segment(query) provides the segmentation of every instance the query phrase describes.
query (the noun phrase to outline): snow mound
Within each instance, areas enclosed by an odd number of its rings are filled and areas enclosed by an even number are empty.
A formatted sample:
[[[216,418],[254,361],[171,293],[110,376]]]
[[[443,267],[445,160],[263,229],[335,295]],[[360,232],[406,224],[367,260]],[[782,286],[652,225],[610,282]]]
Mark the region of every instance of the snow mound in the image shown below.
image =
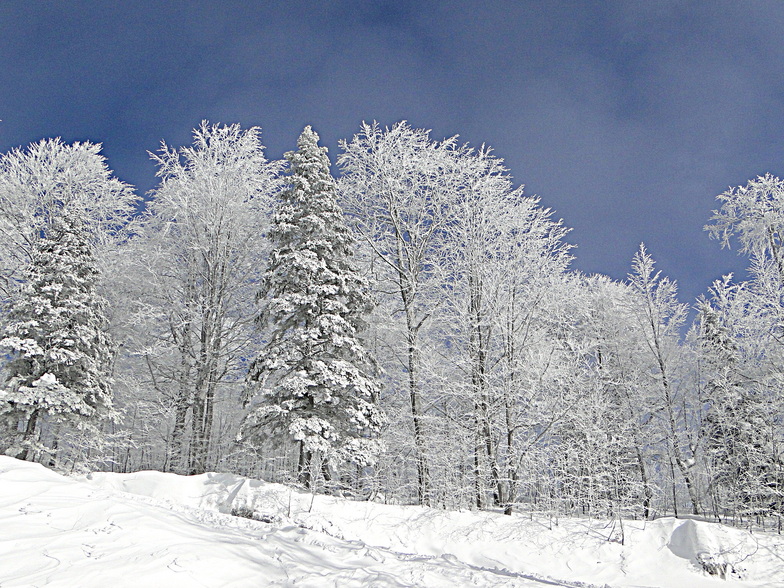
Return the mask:
[[[314,495],[238,476],[212,473],[188,477],[149,471],[130,474],[95,473],[81,479],[65,478],[38,465],[0,456],[0,585],[5,586],[273,586],[396,586],[458,587],[462,586],[683,587],[739,586],[759,588],[784,586],[784,540],[778,535],[748,532],[707,522],[667,518],[651,521],[554,520],[483,512],[450,512],[420,507],[403,507]],[[705,561],[722,565],[727,581],[709,573]]]
[[[286,486],[273,484],[224,473],[208,473],[191,476],[184,476],[154,471],[141,471],[136,473],[122,474],[98,472],[87,475],[83,480],[93,486],[108,490],[123,492],[155,499],[173,506],[180,506],[243,516],[260,520],[280,520],[280,515],[288,513],[293,492]]]
[[[759,544],[753,535],[739,530],[692,520],[687,520],[680,523],[674,530],[668,543],[668,548],[677,556],[687,560],[712,575],[725,579],[729,577],[743,577],[745,573],[744,562],[759,549]],[[781,577],[782,585],[784,585],[784,576]]]
[[[140,495],[183,506],[212,510],[229,514],[231,510],[231,504],[236,495],[245,484],[246,479],[229,474],[206,473],[196,476],[184,476],[154,471],[141,471],[129,474],[116,474],[99,472],[88,474],[84,479],[95,486],[110,490],[125,492],[136,495]]]

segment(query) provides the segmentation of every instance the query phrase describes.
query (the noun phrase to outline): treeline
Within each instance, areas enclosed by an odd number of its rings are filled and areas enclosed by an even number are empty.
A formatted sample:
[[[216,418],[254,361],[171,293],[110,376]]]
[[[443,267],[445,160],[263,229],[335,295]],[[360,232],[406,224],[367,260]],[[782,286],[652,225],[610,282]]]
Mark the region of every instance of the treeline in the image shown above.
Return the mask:
[[[749,281],[737,283],[728,275],[697,301],[694,323],[686,326],[689,306],[677,300],[675,283],[660,275],[644,246],[634,255],[626,281],[571,271],[568,229],[514,183],[505,166],[487,149],[473,149],[452,138],[440,142],[402,122],[388,129],[366,123],[352,139],[340,142],[336,180],[316,134],[308,127],[284,162],[266,160],[258,128],[201,124],[188,147],[163,147],[153,155],[160,183],[145,202],[112,175],[97,145],[46,140],[4,154],[0,162],[0,253],[4,363],[0,403],[0,451],[63,469],[157,470],[184,473],[228,471],[364,497],[448,508],[487,508],[618,517],[689,513],[778,524],[784,509],[783,411],[784,357],[784,182],[767,174],[724,194],[706,229],[724,245],[736,243],[749,259]]]

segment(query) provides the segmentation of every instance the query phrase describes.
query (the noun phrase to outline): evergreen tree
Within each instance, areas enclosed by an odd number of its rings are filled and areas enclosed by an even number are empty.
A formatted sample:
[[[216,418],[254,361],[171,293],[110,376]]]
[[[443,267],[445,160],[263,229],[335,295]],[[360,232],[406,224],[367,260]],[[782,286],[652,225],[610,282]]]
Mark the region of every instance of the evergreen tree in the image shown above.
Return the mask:
[[[42,424],[68,424],[79,430],[93,431],[99,419],[113,415],[109,372],[113,354],[113,344],[108,334],[103,301],[96,293],[96,282],[99,274],[85,227],[74,215],[66,215],[55,219],[34,245],[30,263],[26,270],[20,295],[11,306],[1,346],[9,352],[4,389],[0,393],[0,414],[8,426],[10,435],[2,450],[28,460],[39,447]]]
[[[259,297],[265,300],[258,322],[271,323],[272,333],[264,351],[250,368],[248,381],[262,385],[257,404],[247,417],[244,429],[246,436],[268,438],[279,441],[287,438],[299,443],[299,481],[309,487],[311,463],[314,453],[323,459],[325,479],[330,477],[326,464],[348,461],[363,467],[373,462],[380,443],[374,439],[385,419],[376,405],[379,387],[373,375],[375,364],[358,335],[364,326],[363,316],[373,308],[367,282],[356,270],[351,259],[354,240],[345,223],[342,211],[337,203],[335,182],[330,173],[326,148],[318,146],[318,135],[307,126],[298,140],[298,151],[285,154],[290,166],[290,185],[282,194],[270,234],[272,245],[270,264]]]

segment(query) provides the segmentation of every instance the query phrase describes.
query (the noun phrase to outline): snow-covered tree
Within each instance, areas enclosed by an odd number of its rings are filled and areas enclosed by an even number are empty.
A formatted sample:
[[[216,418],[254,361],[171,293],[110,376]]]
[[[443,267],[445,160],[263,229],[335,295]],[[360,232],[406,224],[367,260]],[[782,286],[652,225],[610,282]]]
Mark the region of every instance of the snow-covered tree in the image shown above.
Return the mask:
[[[587,511],[597,513],[606,510],[608,515],[619,513],[647,518],[653,513],[655,488],[652,472],[651,454],[655,452],[658,436],[652,410],[657,403],[658,392],[650,386],[650,350],[633,314],[637,307],[633,302],[634,293],[628,284],[613,281],[605,276],[582,277],[577,299],[583,310],[577,326],[580,341],[585,349],[585,360],[581,368],[586,377],[586,395],[570,411],[571,433],[577,432],[586,441],[599,442],[599,448],[582,450],[580,457],[590,473],[586,477],[594,497]]]
[[[106,250],[111,246],[135,210],[138,199],[130,186],[113,177],[104,157],[100,153],[101,145],[87,142],[66,144],[59,139],[44,139],[23,149],[15,149],[0,156],[0,292],[7,301],[15,296],[20,275],[28,265],[39,237],[46,232],[46,227],[64,213],[73,214],[83,222],[95,251],[99,265],[103,264]]]
[[[771,466],[775,466],[770,437],[775,420],[776,408],[769,402],[764,385],[766,378],[764,362],[758,360],[765,355],[765,333],[753,333],[756,319],[748,304],[752,293],[742,285],[732,284],[727,276],[715,282],[711,290],[711,297],[702,299],[699,306],[699,351],[702,397],[706,409],[702,427],[704,437],[709,496],[713,503],[714,511],[720,517],[764,512],[770,505],[767,486]]]
[[[649,364],[649,372],[653,377],[656,401],[649,410],[660,419],[671,463],[684,480],[691,504],[693,514],[699,514],[699,490],[694,472],[699,441],[699,430],[693,426],[694,396],[689,394],[678,375],[678,367],[683,349],[679,344],[679,330],[686,318],[687,306],[677,300],[677,284],[655,270],[655,262],[642,244],[634,256],[628,282],[632,295],[630,301],[630,312],[646,348]],[[677,513],[677,497],[673,496],[673,506]]]
[[[133,311],[127,317],[129,339],[127,368],[145,394],[126,403],[132,422],[136,410],[156,418],[151,431],[140,442],[155,459],[141,465],[196,474],[216,465],[219,453],[226,454],[240,421],[239,397],[249,358],[257,354],[257,335],[253,325],[254,297],[266,265],[267,235],[272,195],[279,189],[278,175],[282,164],[266,160],[258,127],[243,130],[239,125],[211,125],[204,121],[194,132],[193,145],[175,149],[164,144],[154,157],[161,181],[136,227],[137,237],[129,245],[125,262],[127,274],[120,279]]]
[[[497,505],[503,505],[509,513],[515,498],[516,465],[524,434],[529,433],[518,419],[522,407],[536,394],[524,377],[523,363],[530,367],[536,363],[530,353],[533,339],[540,348],[549,346],[542,337],[559,346],[552,330],[562,278],[569,260],[569,246],[562,241],[568,229],[550,218],[552,212],[541,207],[537,198],[524,196],[522,187],[514,188],[507,169],[486,147],[475,151],[467,149],[453,153],[451,172],[456,197],[450,212],[450,221],[443,230],[444,254],[441,264],[434,269],[448,295],[442,304],[439,320],[444,324],[442,331],[448,342],[440,352],[450,359],[442,378],[451,395],[461,395],[468,402],[466,420],[473,420],[473,468],[476,479],[475,504],[481,507],[486,504],[485,479]],[[538,374],[537,380],[547,379],[543,374]]]
[[[716,197],[723,204],[718,210],[714,210],[711,219],[712,223],[705,227],[711,236],[719,240],[724,247],[728,247],[736,238],[740,245],[740,251],[759,261],[766,260],[770,262],[780,281],[784,282],[784,181],[768,173],[749,181],[746,185],[733,188]]]
[[[352,462],[360,466],[372,465],[379,446],[376,438],[385,420],[377,405],[379,387],[374,374],[374,363],[361,338],[365,316],[372,307],[368,284],[355,268],[351,258],[354,241],[336,199],[336,186],[330,172],[326,148],[318,146],[318,135],[307,126],[297,141],[298,151],[285,154],[290,166],[289,187],[282,193],[270,233],[272,248],[269,267],[259,297],[264,302],[259,318],[260,325],[271,324],[272,330],[269,341],[259,357],[252,364],[248,378],[251,391],[261,388],[243,428],[245,436],[271,437],[299,443],[298,477],[308,487],[311,483],[311,461],[316,454],[326,463]]]
[[[716,197],[723,204],[713,215],[706,229],[726,247],[736,242],[750,259],[748,282],[734,285],[727,279],[714,285],[711,298],[703,304],[701,316],[703,349],[706,361],[713,369],[707,382],[711,400],[709,457],[713,466],[714,486],[724,493],[714,497],[736,511],[759,514],[776,513],[781,521],[784,505],[784,403],[781,399],[781,390],[784,383],[784,180],[766,173],[742,186],[730,189]]]
[[[48,415],[59,414],[57,422],[63,422],[65,412],[54,404],[48,409],[34,410],[36,399],[44,399],[63,384],[64,373],[52,372],[57,382],[43,372],[25,383],[23,355],[39,351],[35,347],[27,348],[17,346],[21,341],[32,340],[24,334],[23,315],[29,311],[44,310],[32,306],[33,287],[43,287],[45,278],[39,275],[42,261],[55,246],[52,240],[60,234],[64,240],[77,240],[89,253],[89,265],[95,273],[90,278],[94,292],[105,292],[108,261],[122,237],[123,231],[138,202],[132,188],[114,177],[100,152],[101,146],[87,142],[66,144],[59,139],[44,139],[24,149],[14,149],[0,157],[0,293],[8,311],[13,310],[14,316],[4,313],[3,322],[15,321],[8,327],[7,338],[10,364],[6,372],[15,384],[5,390],[13,394],[16,407],[12,411],[11,422],[20,416],[31,442],[37,438],[42,424],[55,421]],[[105,391],[96,383],[83,397],[73,397],[72,409],[83,417],[94,410],[99,414]],[[26,408],[19,394],[29,392],[32,387],[37,391],[30,398],[33,403]],[[51,278],[55,290],[58,278],[64,282],[70,279],[66,269],[63,275]],[[39,367],[42,355],[30,363],[31,377]],[[84,360],[71,370],[74,374],[86,369]],[[94,357],[99,372],[105,368],[100,357]],[[42,353],[49,345],[39,343]],[[50,321],[49,328],[56,329],[55,323]],[[67,428],[61,427],[64,435]]]
[[[407,461],[406,455],[412,454],[416,465],[416,486],[419,503],[430,504],[429,479],[427,456],[428,448],[426,383],[428,376],[426,365],[433,357],[426,331],[433,326],[433,318],[445,295],[437,270],[446,251],[444,236],[460,192],[460,176],[455,174],[455,159],[466,150],[457,143],[456,137],[439,142],[430,139],[429,131],[411,128],[407,123],[401,122],[388,129],[381,129],[378,124],[363,124],[359,133],[350,141],[341,142],[342,153],[337,159],[343,173],[340,182],[341,200],[370,255],[368,264],[374,275],[374,289],[383,294],[381,304],[385,312],[384,321],[387,374],[392,392],[403,392],[406,396],[393,399],[410,412],[410,429],[399,440],[400,459]]]
[[[0,413],[12,432],[10,445],[2,449],[28,459],[39,449],[38,443],[42,424],[66,424],[82,430],[97,431],[101,420],[113,416],[110,374],[114,348],[107,331],[104,303],[96,291],[98,269],[84,224],[72,214],[66,213],[53,219],[42,237],[35,242],[30,263],[24,272],[21,293],[12,305],[0,345],[10,353],[10,360],[5,368],[6,380],[0,395]]]

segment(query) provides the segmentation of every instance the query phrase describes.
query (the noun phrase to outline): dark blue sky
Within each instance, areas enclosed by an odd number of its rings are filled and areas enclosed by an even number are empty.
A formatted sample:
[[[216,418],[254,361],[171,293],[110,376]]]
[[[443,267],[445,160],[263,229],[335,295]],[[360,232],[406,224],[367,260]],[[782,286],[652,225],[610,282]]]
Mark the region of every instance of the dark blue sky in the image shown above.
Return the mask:
[[[313,124],[334,158],[338,139],[353,136],[363,119],[389,125],[404,119],[438,139],[455,134],[474,145],[489,144],[506,162],[515,178],[574,229],[569,239],[578,246],[574,267],[623,279],[639,242],[645,241],[659,268],[680,283],[683,301],[691,301],[724,272],[742,272],[746,261],[710,240],[702,229],[719,193],[764,172],[784,173],[784,1],[762,1],[496,2],[321,1],[305,2],[144,2],[39,2],[3,0],[0,9],[0,151],[48,137],[102,142],[110,165],[120,177],[145,192],[154,186],[154,168],[145,151],[156,149],[162,139],[176,146],[190,141],[190,130],[202,120],[260,126],[270,159],[292,149],[303,126]]]

